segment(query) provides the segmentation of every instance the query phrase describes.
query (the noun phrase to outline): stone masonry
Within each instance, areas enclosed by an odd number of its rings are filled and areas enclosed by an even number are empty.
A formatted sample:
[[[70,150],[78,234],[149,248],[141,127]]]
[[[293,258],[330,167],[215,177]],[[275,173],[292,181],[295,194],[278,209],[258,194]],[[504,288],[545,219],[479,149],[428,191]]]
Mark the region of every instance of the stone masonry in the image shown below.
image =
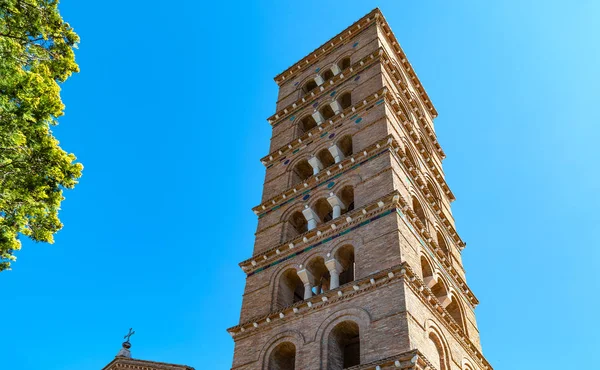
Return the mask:
[[[253,209],[259,219],[252,257],[239,264],[247,276],[239,324],[228,330],[235,342],[232,370],[344,369],[419,369],[460,370],[493,369],[482,354],[474,310],[478,302],[466,283],[460,254],[465,245],[457,233],[450,206],[454,197],[445,180],[442,164],[445,155],[437,140],[433,123],[437,113],[380,10],[375,9],[277,76],[279,91],[275,114],[268,119],[272,132],[269,154],[261,160],[266,169],[262,203]]]

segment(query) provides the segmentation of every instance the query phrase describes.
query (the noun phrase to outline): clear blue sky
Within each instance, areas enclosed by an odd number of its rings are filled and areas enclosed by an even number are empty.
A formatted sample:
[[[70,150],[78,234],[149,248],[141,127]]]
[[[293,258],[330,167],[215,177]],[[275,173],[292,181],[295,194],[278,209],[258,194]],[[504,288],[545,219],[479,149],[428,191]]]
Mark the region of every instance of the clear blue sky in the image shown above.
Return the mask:
[[[468,245],[463,255],[469,284],[482,303],[476,310],[485,355],[497,370],[588,368],[591,354],[598,352],[598,286],[599,162],[600,2],[596,1],[363,1],[217,1],[61,1],[61,11],[83,39],[76,57],[82,70],[62,87],[66,113],[55,131],[65,149],[75,153],[86,167],[78,188],[68,192],[60,214],[65,226],[52,246],[25,242],[12,271],[0,274],[2,326],[0,341],[0,368],[15,370],[67,370],[100,369],[114,357],[129,326],[135,329],[132,352],[138,358],[188,364],[199,369],[229,369],[234,345],[225,329],[237,323],[245,277],[237,264],[251,255],[256,222],[251,208],[259,203],[264,171],[258,159],[267,154],[270,130],[266,118],[274,113],[277,90],[273,77],[375,7],[380,6],[440,114],[435,127],[448,157],[444,162],[447,179],[458,200],[452,204],[459,232]]]

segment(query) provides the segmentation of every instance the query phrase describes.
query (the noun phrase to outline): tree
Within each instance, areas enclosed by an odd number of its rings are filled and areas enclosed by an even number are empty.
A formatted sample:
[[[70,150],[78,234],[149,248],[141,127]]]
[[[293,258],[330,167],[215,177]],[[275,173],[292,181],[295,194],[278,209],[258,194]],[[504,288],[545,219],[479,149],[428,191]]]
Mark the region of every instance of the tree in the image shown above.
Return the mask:
[[[58,0],[0,0],[0,272],[10,268],[10,263],[15,260],[14,251],[21,249],[20,236],[26,236],[35,241],[53,243],[53,235],[63,227],[57,215],[63,196],[63,190],[74,188],[84,166],[75,162],[75,156],[64,151],[50,129],[58,123],[57,118],[63,115],[64,107],[60,97],[59,83],[64,82],[72,73],[80,71],[73,55],[79,38],[68,23],[64,22],[58,10]]]

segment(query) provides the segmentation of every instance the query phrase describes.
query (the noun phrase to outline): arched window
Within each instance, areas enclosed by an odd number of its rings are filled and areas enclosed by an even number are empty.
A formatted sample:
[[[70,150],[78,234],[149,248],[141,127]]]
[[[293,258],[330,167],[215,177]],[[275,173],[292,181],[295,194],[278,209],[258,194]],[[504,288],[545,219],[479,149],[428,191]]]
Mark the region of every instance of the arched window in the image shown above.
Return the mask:
[[[314,279],[315,286],[311,289],[313,290],[313,294],[317,295],[329,290],[330,282],[330,274],[328,270],[322,257],[316,257],[311,260],[306,266],[307,270],[311,273]]]
[[[339,277],[340,281],[339,280],[340,286],[355,280],[355,260],[354,247],[351,245],[347,245],[340,248],[336,253],[336,260],[339,262],[343,269]]]
[[[431,150],[428,143],[425,139],[423,135],[421,134],[419,137],[419,139],[422,145],[425,149],[425,150],[430,157],[431,155]]]
[[[350,57],[347,57],[343,59],[338,63],[338,66],[342,71],[350,67],[351,63],[351,61]]]
[[[399,105],[402,112],[406,117],[406,119],[410,122],[414,122],[414,119],[412,114],[408,108],[407,110],[407,108],[403,102],[401,100],[400,105]]]
[[[307,231],[307,222],[305,216],[301,212],[297,211],[291,215],[286,236],[286,240],[291,239]]]
[[[271,370],[295,370],[296,349],[295,345],[290,342],[285,342],[278,345],[273,350],[269,358],[268,369]]]
[[[406,151],[406,156],[408,160],[409,166],[410,167],[412,167],[416,169],[419,169],[418,163],[414,156],[413,155],[410,149],[407,146]]]
[[[329,69],[327,70],[321,74],[322,79],[325,81],[326,81],[334,77],[334,74],[331,69]]]
[[[420,260],[421,264],[422,274],[424,281],[427,277],[428,278],[433,276],[433,270],[430,264],[425,257],[421,256]]]
[[[412,206],[413,210],[416,214],[417,218],[422,222],[426,229],[427,227],[427,221],[425,213],[420,203],[417,199],[417,198],[413,196],[412,202]]]
[[[352,137],[351,135],[347,135],[338,140],[337,145],[345,157],[351,156],[353,153],[353,148]]]
[[[333,210],[330,204],[325,198],[322,198],[317,201],[315,205],[315,209],[314,209],[317,215],[322,222],[327,222],[331,220],[332,220],[333,214]]]
[[[291,182],[292,186],[297,184],[305,180],[313,175],[313,167],[309,164],[307,160],[303,160],[296,164],[292,171],[292,180]]]
[[[311,91],[316,88],[317,88],[318,85],[317,84],[313,79],[311,79],[304,85],[303,90],[306,94],[307,93]]]
[[[435,369],[444,370],[448,370],[448,365],[445,359],[445,352],[442,344],[440,339],[434,333],[430,333],[429,338],[431,345],[432,349],[434,350],[435,354],[430,360]]]
[[[451,302],[446,308],[446,309],[450,315],[459,326],[463,332],[466,332],[463,318],[462,311],[456,297],[453,297]]]
[[[329,119],[335,115],[335,113],[332,108],[329,104],[326,104],[320,111],[323,118],[325,120]]]
[[[335,163],[335,161],[331,153],[328,149],[323,149],[317,154],[317,158],[319,159],[323,166],[323,168],[327,168]]]
[[[342,214],[349,212],[353,210],[354,210],[354,194],[353,187],[351,186],[346,186],[341,190],[340,195],[340,200],[346,205],[346,209],[342,210]]]
[[[307,115],[300,120],[299,129],[299,135],[302,135],[307,132],[313,128],[317,126],[317,124],[315,120],[312,116],[313,115]]]
[[[328,359],[327,370],[342,370],[349,367],[360,365],[360,336],[359,327],[354,321],[345,321],[336,325],[331,332],[328,339]]]
[[[427,178],[427,186],[428,190],[431,194],[432,200],[437,204],[439,204],[440,199],[439,192],[438,192],[436,187],[429,178],[428,180]]]
[[[447,298],[448,294],[448,290],[443,281],[440,277],[438,281],[431,289],[432,293],[441,301],[443,301]]]
[[[344,110],[348,108],[352,105],[352,101],[351,94],[350,92],[346,92],[339,97],[338,102],[339,103],[342,110]]]
[[[441,248],[445,255],[448,255],[449,253],[448,247],[443,236],[440,232],[441,231],[437,231],[436,238],[437,236],[437,243],[440,248]]]
[[[284,272],[281,277],[279,283],[278,291],[278,295],[276,300],[277,304],[277,309],[283,308],[303,300],[304,294],[304,286],[295,269],[291,268]]]

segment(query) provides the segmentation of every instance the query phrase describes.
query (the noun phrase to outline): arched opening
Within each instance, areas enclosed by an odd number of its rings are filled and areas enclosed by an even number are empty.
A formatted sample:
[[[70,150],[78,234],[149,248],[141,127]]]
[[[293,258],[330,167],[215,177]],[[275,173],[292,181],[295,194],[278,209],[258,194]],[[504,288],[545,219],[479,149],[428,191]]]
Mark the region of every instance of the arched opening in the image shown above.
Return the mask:
[[[350,135],[346,135],[339,140],[338,139],[337,145],[345,157],[351,156],[353,153],[353,149],[352,136]]]
[[[437,283],[431,288],[432,293],[441,301],[445,300],[446,299],[448,295],[448,291],[442,279],[440,278],[439,278]]]
[[[428,358],[434,367],[435,369],[444,370],[448,370],[447,364],[445,358],[445,354],[443,346],[440,340],[434,333],[430,333],[429,338],[431,346],[435,352],[435,355],[430,359]]]
[[[333,214],[333,210],[330,204],[325,198],[321,198],[316,202],[314,210],[317,215],[322,222],[328,222],[328,221],[332,220]]]
[[[463,318],[461,309],[458,302],[456,298],[452,298],[452,300],[450,304],[446,307],[446,309],[450,315],[459,326],[464,333],[466,331],[465,330]]]
[[[315,120],[312,116],[313,115],[307,115],[300,120],[300,132],[299,134],[301,135],[307,132],[313,128],[317,126],[317,124]]]
[[[278,289],[278,295],[276,300],[278,309],[291,305],[304,299],[304,286],[295,269],[291,268],[283,273],[280,279]]]
[[[269,360],[268,366],[268,370],[295,370],[296,349],[295,345],[290,342],[284,342],[276,346],[271,353]]]
[[[417,164],[417,162],[415,158],[412,154],[410,149],[407,146],[405,151],[407,159],[408,159],[408,164],[409,168],[412,167],[415,169],[417,169],[419,168]]]
[[[342,247],[337,251],[336,255],[336,259],[340,264],[344,270],[340,273],[339,280],[340,286],[355,280],[355,260],[354,247],[351,245],[347,245]]]
[[[293,238],[304,233],[304,232],[308,231],[306,218],[304,216],[299,210],[291,215],[289,220],[289,224],[286,236],[286,241]]]
[[[407,120],[411,122],[414,122],[413,116],[402,101],[401,103],[400,101],[400,105],[399,105],[402,112],[406,117]]]
[[[332,70],[330,69],[327,70],[321,74],[322,79],[325,81],[326,81],[334,77],[334,74]]]
[[[310,92],[318,86],[316,82],[312,79],[311,79],[304,85],[303,90],[306,93]]]
[[[448,247],[443,236],[440,232],[441,231],[437,231],[437,236],[436,234],[437,242],[438,246],[440,247],[445,255],[448,255],[449,253]]]
[[[350,92],[346,92],[339,97],[338,102],[339,103],[342,110],[344,110],[348,108],[352,105],[352,101],[351,94]]]
[[[313,175],[313,167],[309,164],[307,160],[302,160],[293,168],[291,186],[295,185],[305,180]]]
[[[430,264],[425,257],[421,256],[420,260],[421,264],[422,273],[423,279],[434,276],[433,275],[433,270]]]
[[[338,66],[342,71],[350,67],[351,63],[351,61],[350,57],[347,57],[343,59],[338,63]]]
[[[342,210],[342,214],[349,212],[354,210],[354,194],[353,187],[351,186],[346,186],[341,190],[340,195],[340,200],[346,205],[346,209]]]
[[[316,257],[311,260],[306,266],[307,270],[311,273],[314,278],[315,285],[312,289],[314,295],[317,295],[329,290],[330,282],[330,274],[328,270],[322,257]]]
[[[319,159],[323,166],[323,168],[327,168],[335,163],[335,161],[331,153],[328,149],[323,149],[317,154],[317,158]]]
[[[320,111],[323,118],[325,120],[329,119],[335,115],[335,113],[332,108],[329,104],[326,104]]]
[[[417,218],[422,222],[426,229],[427,227],[427,222],[425,212],[417,198],[413,196],[412,201],[412,206],[413,210],[416,214]]]
[[[432,180],[427,179],[427,186],[428,190],[431,195],[433,201],[437,204],[439,204],[440,196],[439,198],[439,193],[436,188],[431,181]]]
[[[431,155],[431,150],[428,143],[425,139],[425,137],[421,134],[419,137],[419,139],[421,143],[425,149],[425,151],[430,157]]]
[[[336,325],[331,332],[328,339],[328,359],[327,370],[342,370],[349,367],[360,365],[360,334],[358,325],[352,321],[345,321]]]

